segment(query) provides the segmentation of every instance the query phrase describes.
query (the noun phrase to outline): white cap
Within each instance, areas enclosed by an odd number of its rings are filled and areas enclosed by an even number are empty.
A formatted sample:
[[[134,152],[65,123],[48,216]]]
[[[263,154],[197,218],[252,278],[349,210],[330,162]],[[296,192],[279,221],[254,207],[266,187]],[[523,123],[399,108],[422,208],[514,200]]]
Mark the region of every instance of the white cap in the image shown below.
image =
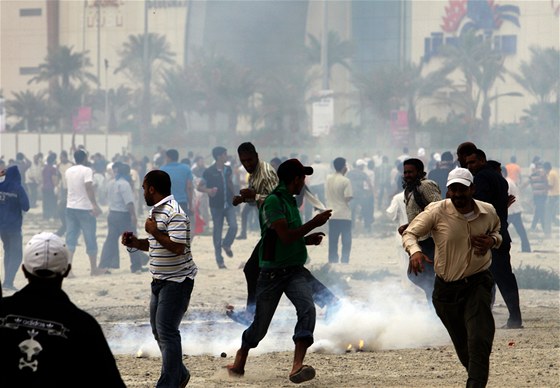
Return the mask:
[[[70,254],[64,242],[60,237],[53,233],[43,232],[33,236],[24,248],[23,257],[23,265],[28,272],[35,276],[46,278],[51,278],[66,272],[70,263]],[[36,271],[49,271],[52,273],[41,273]]]
[[[469,187],[473,182],[473,177],[469,170],[465,168],[457,168],[451,171],[450,171],[448,176],[447,183],[447,187],[454,183],[459,183],[465,186]]]
[[[355,161],[357,167],[366,166],[367,164],[367,162],[366,161],[362,159],[358,159],[357,161],[356,159],[356,163]]]

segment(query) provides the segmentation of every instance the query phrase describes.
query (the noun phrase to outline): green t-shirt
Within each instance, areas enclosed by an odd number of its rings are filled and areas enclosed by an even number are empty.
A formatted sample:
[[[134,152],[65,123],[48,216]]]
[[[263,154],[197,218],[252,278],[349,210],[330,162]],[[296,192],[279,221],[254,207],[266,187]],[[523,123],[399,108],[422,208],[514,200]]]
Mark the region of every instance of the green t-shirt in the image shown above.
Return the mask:
[[[280,219],[286,219],[288,224],[288,229],[296,229],[302,225],[300,214],[294,196],[289,193],[284,183],[282,181],[265,200],[259,211],[262,242],[259,251],[260,268],[280,268],[300,265],[304,265],[307,259],[307,251],[305,241],[303,237],[289,244],[282,243],[277,237],[273,248],[267,250],[267,234],[276,232],[270,229],[271,224]],[[273,259],[264,256],[273,256]]]

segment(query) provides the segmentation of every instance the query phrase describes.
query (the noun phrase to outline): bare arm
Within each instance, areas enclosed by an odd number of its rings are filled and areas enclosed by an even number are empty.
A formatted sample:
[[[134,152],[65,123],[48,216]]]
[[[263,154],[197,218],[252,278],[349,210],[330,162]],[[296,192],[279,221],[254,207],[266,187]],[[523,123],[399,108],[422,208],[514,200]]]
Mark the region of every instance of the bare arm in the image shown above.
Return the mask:
[[[88,197],[93,207],[93,215],[96,216],[102,213],[102,212],[98,205],[96,201],[94,188],[93,187],[93,183],[91,182],[86,182],[85,186]]]
[[[178,255],[183,254],[185,250],[185,245],[183,244],[172,241],[168,235],[160,231],[157,227],[157,222],[152,218],[147,218],[145,224],[145,228],[146,232],[152,235],[165,249]]]
[[[332,215],[332,210],[327,210],[323,212],[318,214],[309,221],[298,228],[294,229],[289,229],[287,221],[285,218],[280,219],[276,221],[271,224],[271,228],[276,231],[280,240],[285,244],[289,244],[305,236],[314,229],[325,224]]]

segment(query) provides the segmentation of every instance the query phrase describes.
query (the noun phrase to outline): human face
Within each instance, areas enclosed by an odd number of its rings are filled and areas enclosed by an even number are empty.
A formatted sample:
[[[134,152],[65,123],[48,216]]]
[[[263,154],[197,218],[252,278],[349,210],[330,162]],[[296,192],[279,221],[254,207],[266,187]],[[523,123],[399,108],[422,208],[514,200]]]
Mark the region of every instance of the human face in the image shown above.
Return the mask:
[[[258,156],[258,154],[246,153],[240,153],[239,155],[239,159],[241,163],[249,174],[252,174],[255,170],[257,166],[259,161]]]
[[[144,180],[142,185],[144,196],[144,198],[147,206],[151,206],[155,205],[155,202],[153,198],[153,193],[154,189],[152,186],[148,186],[148,184],[144,178]]]
[[[410,164],[407,164],[403,166],[403,178],[406,183],[408,183],[412,182],[418,178],[418,172],[415,166]]]
[[[296,193],[294,194],[298,195],[300,194],[305,184],[305,180],[306,176],[304,174],[303,176],[297,177],[296,177],[294,181],[296,190]]]
[[[474,193],[474,184],[468,187],[460,183],[454,183],[447,187],[447,198],[450,198],[452,203],[459,212],[465,213],[473,210],[473,204],[472,197]]]
[[[471,173],[471,174],[475,175],[484,166],[484,162],[478,159],[476,155],[474,154],[470,154],[472,155],[467,156],[465,162],[467,167]]]

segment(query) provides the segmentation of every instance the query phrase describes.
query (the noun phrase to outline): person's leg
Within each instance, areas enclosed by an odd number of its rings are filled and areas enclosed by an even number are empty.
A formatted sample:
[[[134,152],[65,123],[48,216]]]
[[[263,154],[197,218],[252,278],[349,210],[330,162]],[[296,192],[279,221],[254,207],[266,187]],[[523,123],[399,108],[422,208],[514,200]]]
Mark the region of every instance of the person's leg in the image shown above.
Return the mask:
[[[328,224],[328,257],[329,263],[338,263],[339,260],[338,255],[338,240],[340,233],[340,220],[333,220],[331,219]]]
[[[521,242],[521,252],[531,252],[531,249],[527,234],[523,224],[521,213],[516,213],[508,215],[508,221],[514,226],[516,231],[520,238]]]
[[[5,270],[4,283],[3,282],[5,288],[14,288],[14,280],[22,261],[22,235],[21,230],[15,230],[13,231],[6,231],[0,232],[2,239],[4,251],[4,266]]]
[[[78,216],[80,224],[83,234],[86,247],[86,252],[89,258],[90,264],[90,274],[95,275],[99,274],[103,272],[98,269],[97,264],[97,257],[98,249],[96,237],[96,219],[89,211],[83,210],[79,210]]]
[[[295,270],[291,275],[286,287],[285,292],[288,299],[293,303],[296,310],[298,319],[295,328],[293,338],[295,346],[293,365],[290,375],[297,373],[303,367],[303,363],[307,348],[313,344],[313,335],[316,319],[316,313],[312,295],[312,288],[308,278],[308,271],[301,268]]]
[[[236,207],[230,206],[224,209],[224,217],[228,225],[228,228],[225,236],[222,242],[222,246],[231,249],[231,247],[237,234],[238,225],[237,227]]]
[[[107,217],[107,235],[102,247],[102,249],[100,257],[99,268],[119,268],[119,246],[118,248],[120,234],[123,232],[122,227],[122,223],[120,215],[116,212],[110,211]]]
[[[490,273],[486,272],[469,285],[469,289],[466,299],[464,316],[468,341],[469,363],[467,368],[468,372],[468,379],[467,386],[480,387],[485,387],[488,380],[489,370],[489,362],[495,330],[495,325],[491,307],[491,291],[494,282]]]
[[[213,224],[213,230],[212,234],[215,257],[216,262],[219,268],[225,268],[224,260],[221,252],[222,248],[222,235],[224,216],[224,210],[217,208],[210,208],[211,215]]]
[[[509,253],[509,242],[504,242],[500,248],[496,250],[492,250],[492,262],[490,268],[492,274],[500,292],[508,309],[509,315],[506,326],[509,328],[518,328],[522,327],[522,317],[520,309],[519,293],[518,286],[515,275],[513,273],[511,265],[511,257]]]
[[[80,224],[77,217],[77,213],[79,210],[74,209],[70,209],[66,208],[66,222],[67,226],[66,237],[66,245],[70,252],[74,253],[75,251],[80,232]]]
[[[182,361],[182,352],[181,337],[179,327],[181,321],[188,307],[194,284],[192,279],[186,278],[182,283],[178,283],[170,281],[156,282],[156,291],[151,291],[155,301],[150,303],[152,330],[162,354],[162,366],[161,375],[157,383],[156,387],[179,387],[182,382],[187,379],[189,373]]]
[[[244,203],[241,212],[241,231],[237,239],[246,239],[247,237],[247,226],[250,207],[250,205]]]
[[[341,253],[341,263],[349,263],[349,259],[351,250],[352,242],[352,230],[351,221],[347,220],[340,220],[341,226],[341,240],[342,244]]]
[[[66,216],[67,194],[67,190],[62,189],[60,195],[60,200],[58,204],[58,206],[57,215],[61,223],[61,225],[57,231],[56,233],[58,236],[62,236],[65,234],[67,226],[66,223]]]
[[[246,279],[247,287],[247,298],[246,311],[254,313],[256,302],[256,297],[257,283],[260,270],[259,263],[259,251],[261,244],[261,239],[259,241],[253,250],[251,255],[249,259],[246,263],[243,270]]]
[[[465,304],[462,294],[463,287],[445,283],[442,279],[436,278],[434,285],[433,297],[432,301],[436,313],[445,327],[453,343],[459,359],[463,366],[468,369],[469,362],[468,343],[467,331],[464,318]]]

